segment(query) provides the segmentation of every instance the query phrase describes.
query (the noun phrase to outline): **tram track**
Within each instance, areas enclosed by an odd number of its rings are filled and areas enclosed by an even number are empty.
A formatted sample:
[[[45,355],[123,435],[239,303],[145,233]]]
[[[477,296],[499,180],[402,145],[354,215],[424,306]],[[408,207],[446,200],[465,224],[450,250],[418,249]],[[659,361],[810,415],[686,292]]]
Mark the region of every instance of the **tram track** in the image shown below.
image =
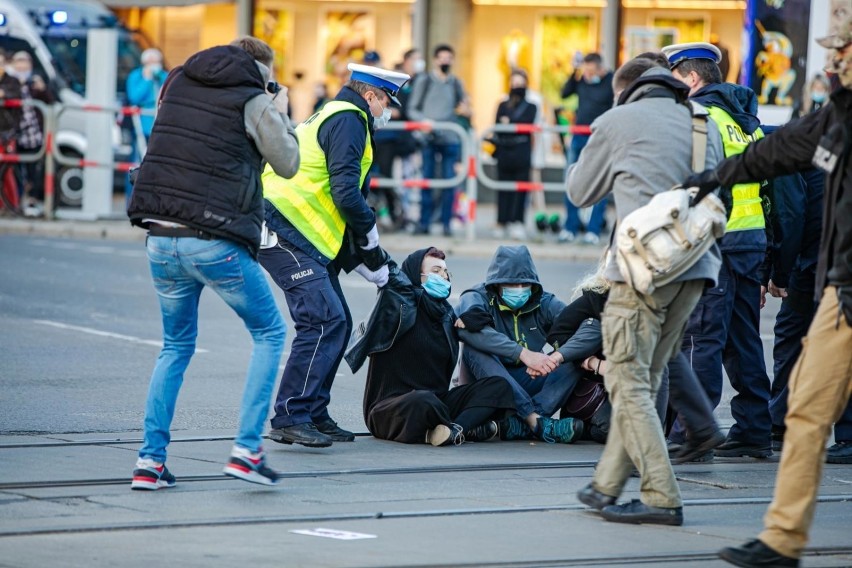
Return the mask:
[[[0,530],[0,539],[18,537],[71,534],[196,528],[204,528],[283,524],[340,522],[347,521],[417,519],[441,517],[494,515],[590,510],[585,505],[577,503],[572,504],[510,507],[490,507],[404,511],[377,511],[357,513],[335,513],[319,515],[271,515],[228,517],[205,519],[139,521],[120,523],[83,525],[34,529]],[[728,505],[764,505],[771,502],[771,497],[746,497],[742,498],[688,499],[683,501],[684,507],[694,507]],[[818,498],[818,503],[834,503],[852,501],[852,494],[844,495],[825,495]],[[847,549],[852,554],[852,545]]]

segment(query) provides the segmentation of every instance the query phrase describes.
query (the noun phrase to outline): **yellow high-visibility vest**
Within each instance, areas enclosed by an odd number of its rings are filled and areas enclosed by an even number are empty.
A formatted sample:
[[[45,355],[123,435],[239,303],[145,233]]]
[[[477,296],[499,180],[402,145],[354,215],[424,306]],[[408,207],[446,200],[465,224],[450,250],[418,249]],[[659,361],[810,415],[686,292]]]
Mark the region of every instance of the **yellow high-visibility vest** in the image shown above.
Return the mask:
[[[319,144],[318,137],[320,126],[332,116],[340,112],[358,112],[364,119],[365,125],[369,122],[366,113],[353,104],[345,101],[332,100],[325,104],[321,110],[296,127],[300,156],[300,167],[294,178],[288,179],[277,176],[268,163],[262,175],[263,194],[290,223],[324,256],[333,260],[341,248],[346,223],[332,200],[330,179],[325,154]],[[365,126],[366,144],[360,164],[361,169],[359,187],[354,189],[359,191],[372,164],[373,156],[369,128]]]
[[[727,225],[727,232],[746,230],[765,229],[765,221],[762,200],[760,194],[760,183],[735,184],[732,189],[733,204]],[[750,135],[745,133],[726,111],[716,107],[708,107],[709,115],[715,122],[722,137],[725,157],[737,155],[743,152],[748,144],[765,136],[760,128]]]

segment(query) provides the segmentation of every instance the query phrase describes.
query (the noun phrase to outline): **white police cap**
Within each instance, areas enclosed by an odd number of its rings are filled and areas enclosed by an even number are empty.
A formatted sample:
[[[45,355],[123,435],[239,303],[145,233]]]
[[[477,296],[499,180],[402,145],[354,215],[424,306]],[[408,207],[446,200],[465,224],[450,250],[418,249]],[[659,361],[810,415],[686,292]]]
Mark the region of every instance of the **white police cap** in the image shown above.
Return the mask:
[[[721,63],[722,55],[718,47],[706,42],[691,42],[671,45],[662,48],[663,53],[669,61],[670,68],[673,69],[680,63],[686,60],[693,59],[708,59],[717,64]]]
[[[351,80],[359,81],[379,88],[386,93],[397,107],[402,105],[396,97],[399,90],[410,78],[408,74],[384,69],[377,67],[360,64],[350,63],[347,68],[351,71]]]

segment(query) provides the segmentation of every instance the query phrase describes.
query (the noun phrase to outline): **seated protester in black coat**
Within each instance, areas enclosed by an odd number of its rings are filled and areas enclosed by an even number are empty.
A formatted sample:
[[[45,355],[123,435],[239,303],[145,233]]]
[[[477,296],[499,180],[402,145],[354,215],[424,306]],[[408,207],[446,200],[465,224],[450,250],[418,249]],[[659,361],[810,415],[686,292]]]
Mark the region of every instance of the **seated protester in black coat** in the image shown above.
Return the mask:
[[[370,357],[363,404],[364,418],[369,430],[376,438],[408,443],[429,443],[435,446],[458,445],[466,441],[486,441],[498,435],[497,421],[516,411],[511,387],[502,379],[495,377],[449,390],[450,384],[459,353],[458,339],[455,328],[456,317],[447,299],[451,290],[444,253],[433,247],[417,251],[408,256],[399,269],[391,262],[388,284],[380,290],[377,302],[367,323],[360,326],[353,335],[353,342],[346,355],[346,360],[354,372]]]

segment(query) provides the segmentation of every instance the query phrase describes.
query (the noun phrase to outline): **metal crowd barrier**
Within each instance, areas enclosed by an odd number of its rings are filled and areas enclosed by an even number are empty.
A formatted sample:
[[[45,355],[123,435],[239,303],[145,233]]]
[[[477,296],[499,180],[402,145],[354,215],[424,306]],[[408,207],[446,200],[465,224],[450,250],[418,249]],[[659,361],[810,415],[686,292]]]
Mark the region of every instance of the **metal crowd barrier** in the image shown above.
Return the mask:
[[[468,132],[455,122],[437,122],[391,121],[385,126],[386,130],[431,132],[436,131],[452,132],[459,137],[461,146],[460,163],[464,165],[451,179],[411,179],[376,177],[371,178],[371,187],[398,187],[424,189],[444,189],[458,187],[464,183],[467,200],[467,238],[472,241],[475,236],[474,225],[478,200],[478,182],[495,191],[564,191],[564,182],[520,182],[495,180],[486,174],[483,161],[478,158],[478,152],[484,141],[496,133],[533,134],[551,131],[558,134],[587,135],[591,133],[589,126],[541,126],[533,124],[498,124],[487,128],[479,134],[472,131]],[[51,106],[37,100],[0,100],[1,108],[20,108],[27,105],[38,109],[44,117],[44,144],[38,152],[30,154],[6,153],[0,148],[0,162],[32,162],[45,159],[45,215],[48,220],[53,218],[56,165],[84,168],[89,167],[109,168],[124,172],[139,165],[138,161],[100,163],[64,154],[56,143],[56,127],[62,114],[69,111],[112,113],[117,117],[131,117],[139,160],[146,152],[146,141],[141,124],[141,115],[155,116],[156,110],[136,107],[55,104]]]
[[[588,135],[592,132],[588,125],[570,126],[541,126],[534,124],[497,124],[482,131],[476,142],[476,147],[480,148],[485,141],[491,141],[492,134],[508,133],[513,134],[526,134],[530,135],[545,132],[554,132],[560,135],[568,134],[575,135]],[[539,191],[565,191],[564,180],[557,182],[509,181],[502,181],[489,177],[485,170],[485,165],[482,160],[476,160],[476,178],[485,186],[496,191],[534,192]]]
[[[399,121],[390,121],[382,130],[387,130],[432,132],[437,131],[445,131],[455,133],[459,138],[461,147],[460,162],[464,167],[454,176],[448,179],[432,178],[411,179],[376,177],[371,178],[370,188],[383,187],[393,188],[398,187],[428,189],[444,189],[457,187],[466,181],[466,192],[468,200],[468,206],[466,230],[468,239],[473,241],[476,203],[476,171],[474,166],[475,160],[471,137],[471,134],[455,122]]]

